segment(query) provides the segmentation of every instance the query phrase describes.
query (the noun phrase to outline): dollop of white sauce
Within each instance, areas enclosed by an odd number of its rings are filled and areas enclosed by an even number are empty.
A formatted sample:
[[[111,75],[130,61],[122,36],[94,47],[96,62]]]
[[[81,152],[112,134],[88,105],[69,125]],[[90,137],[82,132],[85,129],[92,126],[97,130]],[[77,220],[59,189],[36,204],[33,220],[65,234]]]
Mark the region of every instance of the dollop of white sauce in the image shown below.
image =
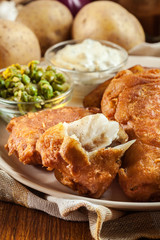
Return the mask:
[[[114,67],[121,63],[122,61],[122,54],[120,50],[110,47],[106,46],[95,40],[89,39],[87,39],[83,41],[83,42],[72,45],[67,45],[62,49],[57,52],[54,56],[52,60],[53,64],[59,67],[66,68],[71,70],[86,71],[99,71],[108,69],[110,67]]]

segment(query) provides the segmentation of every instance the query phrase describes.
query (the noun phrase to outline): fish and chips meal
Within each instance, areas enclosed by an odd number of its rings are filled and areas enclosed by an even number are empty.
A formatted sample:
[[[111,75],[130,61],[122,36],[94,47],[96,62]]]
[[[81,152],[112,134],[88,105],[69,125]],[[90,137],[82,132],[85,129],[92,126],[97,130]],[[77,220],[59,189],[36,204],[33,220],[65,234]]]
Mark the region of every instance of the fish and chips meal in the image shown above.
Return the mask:
[[[138,65],[129,69],[118,72],[113,79],[103,83],[85,97],[83,101],[85,107],[66,107],[55,109],[46,109],[35,113],[31,113],[11,120],[7,127],[10,134],[8,141],[5,147],[8,151],[9,155],[15,154],[23,164],[40,165],[49,171],[53,171],[58,181],[64,185],[72,189],[81,195],[96,198],[100,198],[117,176],[119,182],[119,186],[128,197],[133,201],[160,201],[160,69],[146,68]]]
[[[52,171],[58,181],[83,196],[100,198],[111,185],[114,179],[119,182],[119,186],[130,201],[160,201],[160,69],[149,68],[137,65],[129,69],[120,71],[126,64],[128,57],[128,51],[141,43],[145,42],[145,33],[141,24],[138,19],[119,4],[111,1],[94,1],[83,6],[75,16],[66,6],[56,1],[26,1],[28,2],[19,8],[15,21],[0,19],[0,33],[1,37],[0,46],[0,117],[8,122],[7,129],[10,134],[5,146],[9,156],[14,154],[22,164],[37,165],[41,167],[46,171]],[[70,101],[73,88],[77,99],[72,106],[65,106]],[[86,93],[91,86],[95,89],[82,99]],[[83,107],[78,105],[79,98]],[[50,62],[51,66],[43,66]]]

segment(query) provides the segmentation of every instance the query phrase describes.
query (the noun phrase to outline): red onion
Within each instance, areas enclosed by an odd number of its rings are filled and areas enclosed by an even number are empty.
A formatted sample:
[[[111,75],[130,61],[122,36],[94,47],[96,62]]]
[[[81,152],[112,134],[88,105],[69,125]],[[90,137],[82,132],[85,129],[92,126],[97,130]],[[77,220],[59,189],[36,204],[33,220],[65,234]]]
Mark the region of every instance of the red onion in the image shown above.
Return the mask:
[[[59,1],[68,7],[71,12],[74,17],[80,9],[85,5],[91,2],[90,0],[59,0]]]

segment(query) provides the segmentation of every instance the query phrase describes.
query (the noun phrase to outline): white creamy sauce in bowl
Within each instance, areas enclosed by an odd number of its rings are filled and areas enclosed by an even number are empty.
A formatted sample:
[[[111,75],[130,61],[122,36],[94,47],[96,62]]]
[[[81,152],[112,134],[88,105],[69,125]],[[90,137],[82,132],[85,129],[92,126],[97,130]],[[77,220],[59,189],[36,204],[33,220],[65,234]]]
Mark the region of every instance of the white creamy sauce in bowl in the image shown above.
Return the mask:
[[[78,40],[70,40],[58,43],[54,45],[47,50],[45,54],[45,61],[49,64],[51,64],[57,69],[68,74],[74,83],[73,98],[81,99],[91,91],[96,88],[97,85],[111,78],[119,71],[124,67],[126,63],[128,58],[128,54],[126,50],[114,43],[108,41],[102,40],[98,40],[86,39],[82,41]]]
[[[120,64],[123,60],[123,56],[121,51],[117,49],[110,47],[106,46],[95,40],[89,39],[87,39],[83,41],[83,42],[71,45],[71,44],[67,45],[62,49],[57,52],[52,59],[52,63],[57,66],[63,68],[65,68],[71,70],[76,70],[81,72],[90,71],[100,71],[108,69],[111,67],[115,67]]]

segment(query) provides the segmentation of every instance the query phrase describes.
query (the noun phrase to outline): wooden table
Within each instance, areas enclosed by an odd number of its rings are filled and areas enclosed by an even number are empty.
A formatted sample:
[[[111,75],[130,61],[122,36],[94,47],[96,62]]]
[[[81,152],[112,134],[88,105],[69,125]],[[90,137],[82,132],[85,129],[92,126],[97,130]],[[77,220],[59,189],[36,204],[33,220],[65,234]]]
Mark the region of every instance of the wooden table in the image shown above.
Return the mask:
[[[65,221],[49,215],[43,212],[36,210],[30,209],[11,203],[4,202],[0,201],[0,240],[93,240],[90,233],[88,222],[75,222]]]
[[[75,222],[65,221],[49,215],[41,211],[30,209],[11,203],[4,202],[0,201],[0,240],[95,240],[91,236],[89,228],[88,222]],[[147,238],[139,238],[139,240],[150,240]]]

